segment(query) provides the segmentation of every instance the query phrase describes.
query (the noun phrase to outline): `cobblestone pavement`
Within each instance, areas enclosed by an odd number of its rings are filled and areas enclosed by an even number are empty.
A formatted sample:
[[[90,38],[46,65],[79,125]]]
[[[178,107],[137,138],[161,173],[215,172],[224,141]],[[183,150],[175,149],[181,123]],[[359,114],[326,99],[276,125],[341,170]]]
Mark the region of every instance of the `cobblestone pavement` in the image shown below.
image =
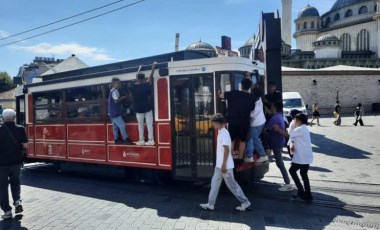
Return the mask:
[[[332,119],[322,119],[321,123],[326,127],[312,127],[315,158],[315,162],[310,173],[315,202],[310,204],[289,200],[290,193],[276,191],[281,182],[278,170],[273,162],[266,178],[262,181],[244,188],[249,198],[253,203],[253,211],[242,213],[233,211],[238,202],[226,189],[221,190],[215,212],[209,212],[199,209],[198,204],[206,201],[209,189],[207,185],[195,185],[188,182],[177,182],[167,185],[152,185],[125,181],[121,179],[69,172],[57,173],[49,167],[42,167],[35,169],[23,169],[22,190],[25,211],[23,215],[8,221],[0,221],[0,230],[13,229],[161,229],[312,229],[380,229],[379,194],[380,189],[379,170],[379,159],[380,147],[378,141],[380,122],[380,117],[366,117],[365,122],[371,126],[361,127],[349,127],[348,118],[343,118],[343,127],[331,127]]]

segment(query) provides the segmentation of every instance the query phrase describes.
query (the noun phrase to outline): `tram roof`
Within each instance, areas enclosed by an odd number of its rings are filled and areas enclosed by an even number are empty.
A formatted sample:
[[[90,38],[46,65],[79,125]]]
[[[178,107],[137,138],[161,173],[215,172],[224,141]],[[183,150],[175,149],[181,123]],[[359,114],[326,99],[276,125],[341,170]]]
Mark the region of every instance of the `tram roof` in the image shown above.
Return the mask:
[[[167,68],[167,63],[173,61],[178,61],[210,58],[212,57],[202,52],[192,51],[186,51],[181,51],[158,55],[142,58],[131,60],[108,64],[91,67],[75,70],[63,72],[42,76],[42,82],[34,83],[26,85],[24,87],[30,87],[54,83],[62,82],[84,78],[89,78],[105,76],[126,73],[136,72],[140,65],[144,65],[145,67],[150,65],[154,62],[161,63],[157,65],[160,68]]]

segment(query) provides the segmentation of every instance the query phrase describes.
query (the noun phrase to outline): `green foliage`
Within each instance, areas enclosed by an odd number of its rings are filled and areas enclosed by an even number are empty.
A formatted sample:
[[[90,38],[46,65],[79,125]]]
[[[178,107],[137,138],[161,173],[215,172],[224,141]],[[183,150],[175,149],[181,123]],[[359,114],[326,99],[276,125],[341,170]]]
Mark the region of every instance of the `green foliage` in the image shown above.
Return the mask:
[[[7,72],[0,72],[0,92],[3,92],[8,90],[14,87],[13,81],[12,79]]]

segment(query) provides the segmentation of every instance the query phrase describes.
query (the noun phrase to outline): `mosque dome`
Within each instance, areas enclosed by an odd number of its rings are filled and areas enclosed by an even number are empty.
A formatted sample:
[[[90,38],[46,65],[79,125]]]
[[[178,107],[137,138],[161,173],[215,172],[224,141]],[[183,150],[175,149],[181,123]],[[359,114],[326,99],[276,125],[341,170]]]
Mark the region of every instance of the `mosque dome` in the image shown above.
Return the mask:
[[[252,37],[248,40],[246,42],[243,46],[243,47],[246,46],[253,46],[254,38],[254,36]]]
[[[205,51],[215,51],[214,47],[211,45],[205,42],[199,41],[200,42],[195,42],[189,45],[186,49],[186,50],[190,50]]]
[[[319,17],[320,16],[318,10],[316,8],[309,5],[308,5],[300,11],[298,15],[298,18],[311,17],[315,17],[315,16]]]
[[[341,8],[351,5],[359,3],[364,1],[368,1],[366,0],[337,0],[332,7],[330,11],[334,11]]]
[[[323,35],[317,38],[319,39],[315,40],[318,42],[323,41],[339,41],[339,39],[335,36],[330,34],[326,34],[324,35]]]

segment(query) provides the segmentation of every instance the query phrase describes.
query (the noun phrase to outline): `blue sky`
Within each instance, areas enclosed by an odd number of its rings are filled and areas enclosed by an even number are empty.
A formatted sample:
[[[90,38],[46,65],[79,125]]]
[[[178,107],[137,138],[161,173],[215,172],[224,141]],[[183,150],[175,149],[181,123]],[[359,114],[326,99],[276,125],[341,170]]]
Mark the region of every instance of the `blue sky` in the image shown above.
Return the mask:
[[[6,71],[12,76],[16,75],[20,66],[33,60],[35,56],[62,58],[67,58],[73,53],[90,66],[98,65],[164,53],[174,51],[174,39],[177,32],[181,33],[180,44],[180,49],[184,49],[191,43],[200,39],[213,45],[220,45],[220,36],[225,35],[231,36],[233,49],[240,48],[257,29],[260,12],[271,12],[281,8],[281,0],[147,0],[139,4],[96,19],[39,37],[12,45],[0,48],[0,71]],[[23,0],[2,0],[2,12],[0,16],[0,38],[51,22],[78,13],[115,1],[113,0],[69,0],[61,1],[41,0],[37,1]],[[14,38],[0,41],[0,45],[39,33],[83,19],[105,11],[99,11]],[[330,9],[335,0],[318,0],[311,3],[318,8],[321,14]],[[309,3],[303,0],[293,0],[293,19],[297,16],[298,11]],[[120,3],[105,9],[110,10],[136,0],[125,0]]]

